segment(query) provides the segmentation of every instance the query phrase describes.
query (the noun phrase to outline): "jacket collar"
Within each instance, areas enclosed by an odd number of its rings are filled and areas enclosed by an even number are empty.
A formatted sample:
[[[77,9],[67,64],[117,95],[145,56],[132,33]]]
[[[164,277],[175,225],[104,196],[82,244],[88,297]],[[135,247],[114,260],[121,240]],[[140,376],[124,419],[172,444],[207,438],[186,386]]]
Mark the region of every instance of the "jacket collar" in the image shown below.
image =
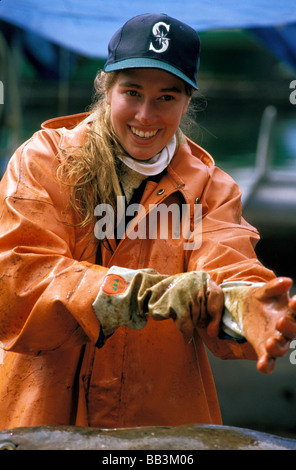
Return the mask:
[[[149,197],[149,202],[158,204],[169,195],[176,191],[180,191],[184,196],[186,203],[193,204],[196,199],[196,189],[192,182],[195,178],[195,175],[207,172],[207,168],[214,166],[215,164],[214,160],[210,154],[196,143],[186,137],[187,144],[180,144],[177,149],[176,154],[168,167],[167,173],[159,182],[155,192],[151,195],[152,201]],[[86,138],[86,133],[88,124],[86,118],[91,114],[86,112],[68,116],[64,116],[50,119],[41,124],[41,128],[48,130],[56,130],[60,135],[60,148],[82,145]]]
[[[62,150],[68,147],[72,147],[81,146],[84,142],[86,138],[87,122],[82,122],[91,114],[86,112],[68,116],[64,116],[50,119],[42,123],[41,128],[47,130],[53,130],[57,131],[60,135],[60,140],[59,145]]]
[[[197,198],[201,198],[199,192],[203,187],[201,176],[208,178],[208,169],[216,164],[215,163],[211,155],[198,145],[186,137],[187,143],[180,145],[177,153],[168,167],[168,173],[175,183],[175,190],[179,190],[184,196],[186,203],[193,204],[197,202]]]

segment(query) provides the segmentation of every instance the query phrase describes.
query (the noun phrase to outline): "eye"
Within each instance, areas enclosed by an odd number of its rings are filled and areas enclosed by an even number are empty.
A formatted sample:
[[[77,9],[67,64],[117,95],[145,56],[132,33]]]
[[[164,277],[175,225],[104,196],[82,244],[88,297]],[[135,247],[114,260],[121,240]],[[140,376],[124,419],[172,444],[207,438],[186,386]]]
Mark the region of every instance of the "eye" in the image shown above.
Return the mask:
[[[125,93],[129,96],[133,97],[137,97],[141,95],[137,92],[139,91],[133,90],[127,90]]]
[[[163,101],[171,101],[175,99],[175,97],[171,95],[162,95],[159,99]]]

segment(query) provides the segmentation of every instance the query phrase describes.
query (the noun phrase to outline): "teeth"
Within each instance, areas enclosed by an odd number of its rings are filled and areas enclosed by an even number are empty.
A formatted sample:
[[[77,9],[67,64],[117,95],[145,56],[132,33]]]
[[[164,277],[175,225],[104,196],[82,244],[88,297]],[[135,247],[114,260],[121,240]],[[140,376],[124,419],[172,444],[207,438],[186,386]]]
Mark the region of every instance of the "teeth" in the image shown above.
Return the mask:
[[[145,131],[140,131],[136,129],[133,127],[131,127],[132,132],[136,135],[142,138],[150,138],[154,136],[157,132],[158,130],[147,132],[149,131],[143,132]]]

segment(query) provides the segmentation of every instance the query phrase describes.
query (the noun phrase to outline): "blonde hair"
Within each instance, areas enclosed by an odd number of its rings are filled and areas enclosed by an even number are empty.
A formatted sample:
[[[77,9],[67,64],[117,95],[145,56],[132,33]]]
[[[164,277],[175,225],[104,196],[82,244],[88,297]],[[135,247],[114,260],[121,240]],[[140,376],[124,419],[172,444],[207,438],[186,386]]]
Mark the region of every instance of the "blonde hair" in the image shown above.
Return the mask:
[[[118,74],[117,72],[109,73],[100,72],[95,78],[95,101],[91,108],[91,114],[79,125],[88,124],[87,138],[83,145],[79,147],[68,148],[62,151],[62,156],[57,171],[57,176],[60,181],[72,188],[70,204],[78,216],[79,221],[77,225],[84,227],[93,222],[95,207],[100,203],[110,204],[115,212],[116,208],[116,198],[122,194],[118,176],[120,173],[121,161],[113,156],[121,152],[125,152],[118,141],[111,125],[110,108],[105,99],[105,94],[111,89],[115,82]]]
[[[95,90],[94,103],[90,109],[91,113],[87,119],[78,125],[88,124],[87,138],[84,144],[79,147],[68,148],[63,151],[57,171],[57,176],[60,181],[72,188],[70,203],[78,218],[78,226],[85,227],[94,222],[94,215],[95,207],[99,204],[108,204],[112,206],[115,215],[117,196],[123,195],[119,181],[123,165],[120,159],[114,157],[125,152],[116,136],[111,123],[110,108],[105,99],[106,95],[114,85],[120,72],[109,73],[99,72],[94,80]],[[186,84],[185,89],[186,95],[191,96],[193,89]]]

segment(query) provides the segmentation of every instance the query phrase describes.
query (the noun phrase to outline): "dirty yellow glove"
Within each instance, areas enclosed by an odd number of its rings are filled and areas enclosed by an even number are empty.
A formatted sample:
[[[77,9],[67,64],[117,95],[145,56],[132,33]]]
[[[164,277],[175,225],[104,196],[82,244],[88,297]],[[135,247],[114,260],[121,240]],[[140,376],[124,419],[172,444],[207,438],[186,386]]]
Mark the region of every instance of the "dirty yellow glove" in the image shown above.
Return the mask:
[[[147,313],[155,320],[161,320],[172,318],[188,342],[192,338],[194,327],[207,327],[210,323],[214,335],[218,333],[223,307],[223,297],[222,290],[212,281],[207,273],[196,271],[169,276],[160,274],[154,270],[146,269],[135,270],[113,266],[108,272],[93,306],[95,312],[100,322],[102,332],[105,337],[113,333],[118,327],[123,325],[136,330],[144,327],[147,322]]]
[[[221,285],[224,296],[224,310],[222,318],[222,331],[229,337],[238,340],[245,340],[245,335],[243,323],[243,318],[245,313],[244,305],[251,289],[262,287],[265,283],[241,281],[235,281],[231,282],[226,282]]]
[[[290,297],[289,291],[293,284],[293,279],[285,277],[276,277],[269,281],[261,283],[227,283],[223,285],[225,300],[229,313],[223,320],[224,326],[226,319],[230,328],[230,333],[234,331],[244,337],[252,346],[257,355],[257,369],[263,373],[269,373],[274,369],[275,365],[276,359],[285,355],[289,351],[290,341],[296,337],[296,295]]]
[[[97,297],[93,304],[93,308],[100,322],[102,331],[105,336],[109,336],[120,326],[126,326],[134,330],[142,329],[147,323],[147,313],[143,308],[143,301],[145,292],[151,287],[167,276],[159,274],[157,271],[150,269],[142,269],[136,270],[114,266],[108,270],[108,272],[104,280]],[[139,296],[142,300],[141,307],[139,303]]]
[[[189,342],[193,335],[194,328],[207,328],[210,335],[215,337],[218,333],[223,309],[223,294],[221,288],[214,283],[206,272],[200,271],[193,271],[167,277],[149,289],[149,295],[144,296],[143,300],[147,305],[146,309],[151,317],[156,320],[161,320],[167,318],[172,318],[183,335],[185,340]],[[142,302],[141,297],[138,301]]]

